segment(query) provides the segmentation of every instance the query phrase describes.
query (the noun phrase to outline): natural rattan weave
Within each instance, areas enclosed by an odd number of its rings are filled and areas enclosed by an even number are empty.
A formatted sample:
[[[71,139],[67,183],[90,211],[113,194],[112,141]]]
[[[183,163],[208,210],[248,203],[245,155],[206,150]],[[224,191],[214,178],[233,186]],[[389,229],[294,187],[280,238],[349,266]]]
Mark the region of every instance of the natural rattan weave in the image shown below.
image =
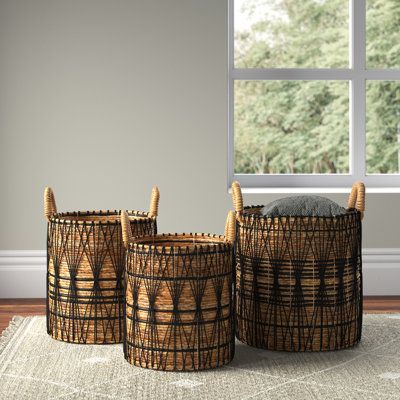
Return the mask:
[[[294,351],[318,351],[343,349],[354,345],[361,339],[362,317],[361,221],[364,208],[364,185],[360,183],[354,185],[349,201],[349,211],[344,215],[333,217],[299,217],[295,216],[270,218],[261,214],[261,206],[244,207],[239,183],[234,182],[232,190],[237,220],[236,261],[236,294],[237,336],[239,340],[253,346],[271,350]]]
[[[124,235],[127,247],[126,334],[124,345],[125,358],[132,364],[142,367],[168,371],[190,371],[214,368],[229,363],[234,355],[234,336],[233,275],[233,243],[235,235],[235,217],[232,211],[227,221],[226,236],[221,236],[202,234],[166,234],[139,238],[129,242],[128,226]]]
[[[50,188],[46,188],[44,197],[45,215],[48,219],[47,242],[47,330],[52,337],[59,340],[76,343],[99,344],[122,342],[123,338],[125,249],[123,245],[119,210],[57,213],[53,192]],[[129,223],[135,236],[156,234],[156,214],[134,211],[129,211]],[[151,204],[158,204],[158,189],[153,189]],[[157,213],[157,207],[151,206],[152,211]]]

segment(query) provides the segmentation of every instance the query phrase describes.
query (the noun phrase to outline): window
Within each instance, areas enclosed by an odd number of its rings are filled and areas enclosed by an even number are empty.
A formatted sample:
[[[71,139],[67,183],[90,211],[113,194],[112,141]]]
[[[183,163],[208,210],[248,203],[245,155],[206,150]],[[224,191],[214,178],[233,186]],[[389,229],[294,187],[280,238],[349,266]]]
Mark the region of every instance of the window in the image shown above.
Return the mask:
[[[348,188],[356,180],[364,181],[367,187],[379,190],[400,190],[400,29],[400,0],[229,0],[229,180],[237,179],[245,188],[272,188],[291,191],[302,190]]]

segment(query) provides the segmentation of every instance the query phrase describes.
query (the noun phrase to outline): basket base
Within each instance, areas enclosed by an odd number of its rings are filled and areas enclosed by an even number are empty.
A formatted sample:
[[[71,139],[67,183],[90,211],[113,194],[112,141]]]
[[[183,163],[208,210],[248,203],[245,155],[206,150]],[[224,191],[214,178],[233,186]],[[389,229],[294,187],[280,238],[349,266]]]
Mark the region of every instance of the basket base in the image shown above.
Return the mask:
[[[58,336],[51,332],[47,332],[50,337],[55,340],[61,341],[67,343],[83,345],[111,345],[123,343],[123,339],[122,339],[118,341],[97,341],[97,342],[89,340],[83,341],[76,340],[72,340]]]
[[[50,314],[47,318],[47,332],[53,339],[69,343],[82,344],[117,344],[123,342],[123,330],[122,317],[120,322],[118,319],[110,321],[106,326],[103,326],[104,321],[97,322],[93,320],[88,321],[78,319],[72,320],[69,318],[56,317]]]
[[[295,345],[289,346],[282,343],[274,343],[271,339],[268,344],[267,338],[264,338],[264,340],[258,340],[258,342],[252,339],[242,336],[238,332],[236,335],[237,340],[251,347],[271,351],[296,352],[323,352],[338,351],[343,350],[357,346],[361,340],[361,331],[359,335],[350,341],[337,345],[329,346],[325,344],[323,346],[319,345],[307,345],[303,346]]]
[[[135,357],[129,350],[125,352],[125,359],[132,365],[143,368],[168,372],[189,372],[209,370],[216,369],[228,364],[234,359],[234,343],[229,350],[229,354],[224,354],[222,359],[217,361],[215,354],[207,356],[203,353],[204,358],[200,363],[192,362],[193,360],[185,362],[181,362],[176,365],[165,362],[157,360],[157,354],[153,353],[153,360],[142,358]],[[152,357],[150,353],[148,357]]]

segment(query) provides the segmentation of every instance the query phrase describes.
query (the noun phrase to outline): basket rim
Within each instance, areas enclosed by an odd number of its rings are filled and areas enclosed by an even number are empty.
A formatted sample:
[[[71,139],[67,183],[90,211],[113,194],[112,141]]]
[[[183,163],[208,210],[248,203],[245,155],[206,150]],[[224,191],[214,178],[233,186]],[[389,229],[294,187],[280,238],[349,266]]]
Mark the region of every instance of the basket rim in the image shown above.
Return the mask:
[[[115,210],[85,210],[61,212],[53,215],[49,220],[49,223],[67,224],[76,225],[120,225],[120,214],[122,210],[113,209]],[[152,216],[149,216],[149,212],[133,210],[127,210],[128,216],[133,218],[129,218],[131,223],[145,223],[156,220],[156,217]],[[84,217],[86,218],[91,216],[95,217],[108,216],[113,216],[118,217],[114,219],[110,218],[109,220],[105,221],[99,221],[87,219],[71,219],[67,217],[76,217],[74,218]],[[141,218],[134,218],[139,217]]]
[[[226,240],[226,236],[222,235],[206,233],[198,233],[164,233],[153,235],[148,235],[139,237],[135,237],[129,245],[128,251],[133,252],[137,250],[142,251],[150,251],[153,249],[170,251],[174,249],[180,249],[183,251],[198,251],[199,248],[207,250],[226,250],[233,247],[233,244]],[[178,245],[178,243],[186,242],[194,240],[193,244]],[[170,243],[176,242],[177,246],[162,244],[167,241]],[[204,243],[200,243],[203,239]]]
[[[261,209],[266,205],[251,205],[243,207],[243,215],[242,213],[243,218],[248,219],[252,218],[256,219],[273,220],[277,219],[278,220],[285,218],[308,219],[313,218],[311,219],[334,220],[344,218],[346,218],[352,215],[357,215],[357,214],[361,215],[360,211],[356,209],[351,209],[347,208],[345,214],[338,215],[332,216],[315,216],[293,215],[283,215],[271,217],[272,216],[267,216],[253,212],[249,212],[249,209]]]

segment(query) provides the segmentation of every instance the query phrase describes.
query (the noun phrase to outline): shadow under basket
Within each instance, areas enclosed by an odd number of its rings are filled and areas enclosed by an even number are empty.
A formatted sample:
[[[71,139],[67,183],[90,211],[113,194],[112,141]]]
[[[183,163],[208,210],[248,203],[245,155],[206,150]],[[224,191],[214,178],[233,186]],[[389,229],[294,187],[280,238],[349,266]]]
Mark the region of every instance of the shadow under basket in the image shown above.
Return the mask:
[[[362,322],[362,294],[361,221],[364,210],[364,187],[360,182],[354,186],[350,198],[348,211],[343,215],[331,217],[283,216],[273,218],[261,215],[262,206],[244,207],[239,183],[234,182],[232,190],[237,220],[236,253],[236,333],[239,340],[249,345],[270,350],[289,351],[323,351],[344,349],[356,344],[361,340]]]
[[[93,211],[57,213],[54,207],[53,212],[47,214],[48,219],[47,242],[47,331],[55,339],[73,343],[90,344],[107,344],[123,342],[124,301],[124,285],[125,251],[123,244],[119,211]],[[155,234],[157,229],[156,215],[145,212],[129,211],[129,222],[132,230],[136,236]]]
[[[234,314],[232,281],[233,275],[233,244],[223,236],[200,234],[167,234],[137,239],[129,245],[127,252],[126,330],[124,345],[124,354],[127,361],[136,366],[167,371],[191,371],[215,368],[230,362],[234,356]]]

